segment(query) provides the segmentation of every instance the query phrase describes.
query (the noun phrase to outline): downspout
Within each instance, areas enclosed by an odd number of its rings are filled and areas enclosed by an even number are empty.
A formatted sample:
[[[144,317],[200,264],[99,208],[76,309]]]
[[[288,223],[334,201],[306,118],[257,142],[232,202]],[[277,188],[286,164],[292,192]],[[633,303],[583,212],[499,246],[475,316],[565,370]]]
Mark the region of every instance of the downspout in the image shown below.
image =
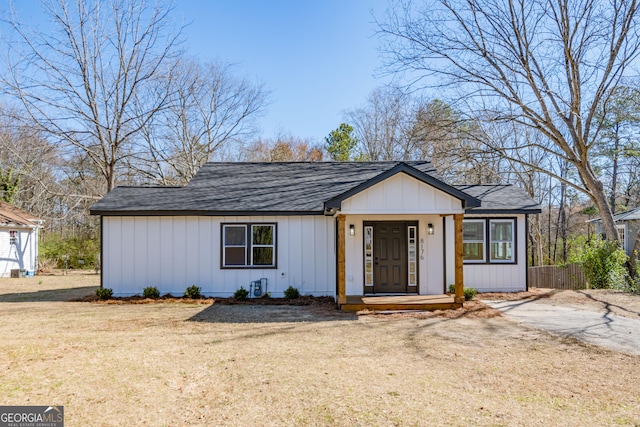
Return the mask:
[[[101,214],[100,219],[100,289],[103,289],[104,283],[103,285],[103,281],[104,255],[104,230],[103,217]]]
[[[529,215],[525,214],[525,257],[526,261],[525,262],[525,278],[526,290],[528,293],[529,289],[529,250],[530,246],[529,237]]]
[[[338,295],[339,291],[338,276],[339,275],[338,270],[338,221],[337,216],[334,216],[334,246],[335,268],[335,300],[338,305]],[[339,304],[338,307],[339,309]]]
[[[446,237],[447,233],[446,226],[446,217],[444,216],[442,217],[443,243],[443,294],[446,294],[448,289],[447,288],[447,241]]]

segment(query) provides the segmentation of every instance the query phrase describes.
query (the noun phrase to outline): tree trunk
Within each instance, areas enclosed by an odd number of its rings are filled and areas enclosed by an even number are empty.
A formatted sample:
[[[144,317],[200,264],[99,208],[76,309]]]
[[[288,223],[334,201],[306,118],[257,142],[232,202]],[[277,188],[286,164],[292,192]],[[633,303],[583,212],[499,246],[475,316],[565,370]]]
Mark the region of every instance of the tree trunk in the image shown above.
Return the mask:
[[[560,230],[562,245],[562,261],[565,265],[567,261],[567,248],[566,250],[567,242],[567,231],[566,208],[566,185],[563,181],[561,184],[561,195],[560,218]]]
[[[589,193],[590,197],[598,209],[602,223],[605,236],[608,240],[615,241],[620,241],[613,216],[613,214],[606,196],[602,182],[598,180],[589,168],[581,164],[575,164]]]
[[[614,148],[612,170],[611,195],[610,193],[610,206],[613,214],[615,213],[616,207],[616,201],[618,174],[618,168],[619,150],[620,140],[618,126],[616,126],[615,134],[614,139]]]

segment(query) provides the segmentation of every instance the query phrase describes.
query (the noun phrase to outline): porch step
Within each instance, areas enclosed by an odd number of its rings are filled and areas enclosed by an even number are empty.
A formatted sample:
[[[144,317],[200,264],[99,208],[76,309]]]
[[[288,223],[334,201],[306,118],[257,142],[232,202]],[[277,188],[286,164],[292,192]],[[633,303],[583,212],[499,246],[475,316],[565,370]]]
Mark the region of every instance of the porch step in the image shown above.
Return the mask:
[[[371,297],[353,296],[347,296],[347,301],[339,307],[343,311],[358,311],[367,309],[373,311],[400,310],[429,310],[427,311],[454,309],[461,308],[463,304],[454,302],[454,296],[446,295],[404,295],[400,296],[375,296]]]

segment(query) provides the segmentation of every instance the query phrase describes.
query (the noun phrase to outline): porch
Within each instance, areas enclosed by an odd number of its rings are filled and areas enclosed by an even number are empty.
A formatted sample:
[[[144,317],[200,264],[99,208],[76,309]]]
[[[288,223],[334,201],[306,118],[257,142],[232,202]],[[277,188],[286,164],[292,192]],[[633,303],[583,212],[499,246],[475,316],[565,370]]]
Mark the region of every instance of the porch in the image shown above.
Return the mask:
[[[462,307],[462,302],[455,302],[455,295],[398,295],[396,296],[346,296],[346,302],[339,305],[342,311],[358,311],[367,309],[372,311],[395,310],[424,310],[431,311],[435,310],[456,309]]]

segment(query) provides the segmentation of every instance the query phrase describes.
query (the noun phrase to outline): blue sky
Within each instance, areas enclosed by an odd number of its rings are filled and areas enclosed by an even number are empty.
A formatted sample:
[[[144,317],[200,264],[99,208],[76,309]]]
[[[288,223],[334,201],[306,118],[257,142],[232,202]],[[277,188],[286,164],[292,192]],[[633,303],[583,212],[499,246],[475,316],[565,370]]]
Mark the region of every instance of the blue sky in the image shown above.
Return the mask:
[[[238,72],[261,81],[271,93],[271,103],[264,118],[260,122],[263,136],[273,138],[281,132],[321,142],[328,133],[339,126],[344,110],[352,109],[364,103],[369,92],[387,80],[373,77],[380,65],[377,51],[378,41],[375,35],[376,26],[373,22],[373,16],[383,18],[387,0],[289,0],[255,1],[243,0],[221,1],[182,1],[176,3],[176,18],[191,24],[185,29],[188,52],[205,60],[219,60],[236,64]]]
[[[199,0],[176,0],[173,13],[176,24],[188,24],[184,31],[186,53],[205,61],[219,61],[235,64],[236,74],[260,81],[270,93],[270,104],[259,122],[262,137],[274,138],[281,134],[287,134],[321,143],[331,130],[336,129],[342,121],[344,111],[355,108],[365,103],[367,95],[376,87],[384,84],[390,78],[375,78],[380,66],[374,17],[382,19],[389,0]],[[41,13],[42,8],[38,0],[15,0],[13,4],[21,21],[41,29],[46,25]],[[1,8],[7,10],[10,0],[0,0]]]

